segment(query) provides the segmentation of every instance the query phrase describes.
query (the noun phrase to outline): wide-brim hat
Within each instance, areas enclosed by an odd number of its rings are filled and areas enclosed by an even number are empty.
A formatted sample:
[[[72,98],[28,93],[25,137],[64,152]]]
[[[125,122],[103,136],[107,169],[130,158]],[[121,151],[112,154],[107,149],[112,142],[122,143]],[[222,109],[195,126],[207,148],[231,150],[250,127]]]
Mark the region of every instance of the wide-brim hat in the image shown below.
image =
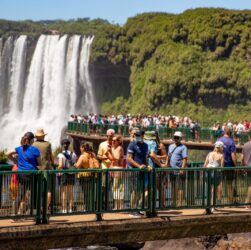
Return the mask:
[[[43,137],[47,135],[47,133],[45,133],[43,129],[37,129],[37,131],[35,133],[35,137]]]
[[[155,131],[146,131],[144,137],[145,140],[156,140],[156,135]]]

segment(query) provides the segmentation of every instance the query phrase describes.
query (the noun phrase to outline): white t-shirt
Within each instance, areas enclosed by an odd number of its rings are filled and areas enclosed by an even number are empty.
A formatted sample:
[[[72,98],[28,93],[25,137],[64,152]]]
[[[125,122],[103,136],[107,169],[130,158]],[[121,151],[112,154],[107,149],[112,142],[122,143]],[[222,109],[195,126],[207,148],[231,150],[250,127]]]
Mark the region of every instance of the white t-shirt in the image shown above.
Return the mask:
[[[66,169],[69,168],[65,166],[67,165],[66,162],[67,160],[64,154],[62,153],[65,153],[71,156],[71,161],[72,165],[76,163],[77,159],[77,157],[75,153],[68,150],[67,151],[63,151],[63,152],[58,154],[57,159],[58,157],[58,163],[61,159],[64,167],[62,168]]]

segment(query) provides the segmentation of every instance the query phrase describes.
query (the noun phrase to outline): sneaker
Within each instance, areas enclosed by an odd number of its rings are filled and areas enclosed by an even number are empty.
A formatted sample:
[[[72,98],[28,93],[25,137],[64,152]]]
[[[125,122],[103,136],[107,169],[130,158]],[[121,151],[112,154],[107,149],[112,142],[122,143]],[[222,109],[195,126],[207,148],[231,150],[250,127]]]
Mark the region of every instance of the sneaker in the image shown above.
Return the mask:
[[[132,217],[141,217],[142,215],[138,212],[132,212],[134,213],[130,213],[129,216]]]
[[[61,210],[60,209],[60,213],[66,214],[67,212],[67,210],[65,209]]]
[[[69,209],[68,213],[72,213],[72,209]]]
[[[144,211],[138,211],[137,213],[142,216],[145,216],[146,214],[146,212]]]

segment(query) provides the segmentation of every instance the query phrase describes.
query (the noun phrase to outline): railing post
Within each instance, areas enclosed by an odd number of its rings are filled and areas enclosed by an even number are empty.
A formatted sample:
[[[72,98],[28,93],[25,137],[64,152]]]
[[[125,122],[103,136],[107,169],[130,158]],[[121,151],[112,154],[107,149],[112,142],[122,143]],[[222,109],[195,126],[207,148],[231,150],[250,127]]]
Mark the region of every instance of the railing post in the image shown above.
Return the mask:
[[[150,212],[151,213],[147,214],[147,217],[155,217],[157,216],[156,207],[157,188],[156,183],[156,170],[154,167],[153,169],[149,174],[149,197],[148,201]]]
[[[211,194],[211,169],[210,169],[208,170],[207,171],[207,201],[206,214],[210,214],[212,213],[211,210],[211,197],[212,199]]]
[[[36,205],[37,210],[36,213],[36,225],[41,224],[41,202],[42,180],[42,174],[39,172],[37,175],[38,179],[37,177],[37,188],[38,186],[37,190]]]
[[[47,202],[48,194],[48,175],[47,171],[43,171],[42,173],[43,179],[42,177],[43,189],[43,197],[42,212],[43,210],[42,219],[42,224],[46,224],[48,223],[47,212],[47,206],[48,200]]]
[[[101,212],[102,208],[102,194],[103,196],[102,189],[102,172],[101,170],[98,174],[98,178],[97,193],[98,197],[97,202],[97,210],[96,219],[97,221],[101,221],[102,220],[102,216]]]

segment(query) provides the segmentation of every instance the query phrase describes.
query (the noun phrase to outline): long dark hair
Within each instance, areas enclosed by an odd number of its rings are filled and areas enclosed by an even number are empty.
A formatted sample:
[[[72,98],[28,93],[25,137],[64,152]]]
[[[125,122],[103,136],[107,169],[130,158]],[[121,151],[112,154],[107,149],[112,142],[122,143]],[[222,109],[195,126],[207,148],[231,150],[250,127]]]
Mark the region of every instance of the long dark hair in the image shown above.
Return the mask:
[[[20,143],[24,151],[24,148],[31,144],[31,141],[35,138],[33,133],[31,132],[27,132],[27,134],[26,132],[22,138],[21,137],[21,141]]]

